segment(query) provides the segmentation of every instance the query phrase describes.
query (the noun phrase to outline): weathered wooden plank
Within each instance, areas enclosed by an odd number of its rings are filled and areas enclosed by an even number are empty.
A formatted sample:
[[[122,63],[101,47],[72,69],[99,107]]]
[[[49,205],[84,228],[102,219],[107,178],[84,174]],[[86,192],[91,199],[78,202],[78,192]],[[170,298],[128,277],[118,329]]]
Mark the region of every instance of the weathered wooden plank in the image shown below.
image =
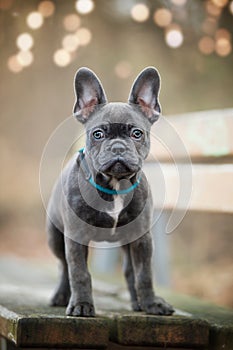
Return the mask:
[[[233,332],[232,327],[224,326],[212,326],[210,329],[210,334],[209,349],[214,350],[225,349],[229,349],[229,350],[233,349]]]
[[[170,317],[154,316],[149,316],[142,313],[134,313],[129,311],[128,303],[124,291],[120,290],[111,293],[111,289],[95,292],[95,299],[97,310],[97,318],[74,318],[65,316],[65,308],[53,308],[48,306],[42,296],[40,302],[39,293],[30,299],[28,295],[33,295],[33,288],[28,288],[28,292],[23,288],[7,294],[0,291],[0,304],[4,305],[0,309],[0,334],[21,348],[88,348],[109,347],[109,341],[124,346],[131,347],[138,346],[143,347],[150,346],[162,348],[166,347],[207,348],[216,350],[233,348],[233,312],[186,296],[178,295],[164,291],[160,293],[177,308],[182,309],[183,313],[178,311],[175,315]]]
[[[66,347],[70,347],[74,346],[83,348],[94,347],[106,347],[108,342],[108,329],[106,321],[98,318],[94,319],[74,318],[68,318],[64,317],[60,318],[32,317],[28,317],[26,318],[21,318],[18,325],[17,344],[27,347],[30,346],[40,346],[57,347],[61,346]]]
[[[125,345],[133,345],[152,346],[154,345],[164,347],[170,346],[174,347],[185,346],[189,347],[198,346],[198,347],[207,346],[209,342],[209,326],[206,321],[191,319],[181,316],[167,317],[169,318],[150,316],[120,316],[117,320],[118,342]]]
[[[64,316],[65,312],[65,308],[56,308],[55,315],[52,311],[50,315],[51,308],[47,308],[48,315],[44,314],[44,309],[42,309],[37,305],[35,305],[33,315],[25,305],[21,305],[17,308],[17,304],[20,304],[19,299],[16,295],[16,304],[15,309],[21,309],[20,313],[13,312],[9,309],[14,309],[14,305],[7,308],[0,306],[0,334],[7,339],[11,341],[16,345],[20,347],[72,347],[74,346],[82,348],[99,348],[106,347],[109,339],[108,322],[105,318],[87,318],[89,319],[68,317]]]
[[[208,349],[212,350],[233,349],[233,310],[223,307],[217,306],[202,300],[192,297],[185,295],[173,293],[167,293],[165,289],[162,294],[166,297],[170,298],[170,302],[178,308],[182,308],[196,317],[196,318],[207,321],[209,325],[209,345]]]
[[[17,313],[13,312],[6,308],[0,305],[0,334],[7,339],[8,339],[13,342],[16,343],[17,335],[18,319],[19,321],[20,317]]]

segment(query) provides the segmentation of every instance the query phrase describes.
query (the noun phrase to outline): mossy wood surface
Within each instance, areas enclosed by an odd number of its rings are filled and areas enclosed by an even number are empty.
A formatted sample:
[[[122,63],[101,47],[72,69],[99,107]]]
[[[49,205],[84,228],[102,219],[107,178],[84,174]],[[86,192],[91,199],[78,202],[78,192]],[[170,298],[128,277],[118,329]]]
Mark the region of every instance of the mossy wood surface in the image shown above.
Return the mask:
[[[28,286],[19,288],[0,289],[0,334],[6,339],[20,347],[31,348],[37,347],[42,348],[109,348],[110,344],[121,345],[128,349],[140,346],[141,349],[146,347],[173,348],[182,348],[191,349],[196,348],[216,350],[220,349],[233,350],[233,311],[218,307],[190,297],[175,294],[165,291],[160,291],[162,295],[176,307],[176,314],[170,317],[150,316],[140,313],[134,313],[130,311],[127,295],[124,291],[110,286],[106,288],[100,287],[95,290],[95,299],[97,310],[97,318],[77,318],[65,316],[65,308],[48,307],[48,291],[42,289],[36,292]]]

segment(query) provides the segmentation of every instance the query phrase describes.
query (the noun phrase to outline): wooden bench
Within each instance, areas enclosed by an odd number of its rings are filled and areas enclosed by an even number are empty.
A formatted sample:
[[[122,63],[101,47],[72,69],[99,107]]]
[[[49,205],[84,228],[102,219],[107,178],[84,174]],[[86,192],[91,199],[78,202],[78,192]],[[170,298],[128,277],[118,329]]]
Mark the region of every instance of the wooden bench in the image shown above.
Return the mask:
[[[1,350],[21,349],[72,348],[91,349],[95,348],[120,349],[143,349],[148,348],[164,349],[173,348],[223,350],[233,350],[233,312],[229,310],[183,295],[176,295],[167,291],[159,291],[176,309],[176,313],[171,317],[151,316],[130,311],[128,295],[125,289],[94,280],[94,295],[97,312],[97,318],[77,318],[65,316],[65,308],[49,307],[48,304],[52,289],[43,282],[40,277],[40,286],[27,284],[19,286],[9,283],[3,285],[0,289],[0,322]]]
[[[233,127],[233,109],[226,109],[224,110],[204,111],[200,112],[190,113],[160,119],[160,120],[152,126],[151,149],[145,168],[146,175],[151,185],[156,207],[161,208],[171,208],[196,210],[218,212],[233,213],[233,189],[232,185],[233,177],[233,141],[232,137]],[[184,182],[190,182],[193,191],[187,191],[187,200],[177,202],[179,191]],[[166,198],[158,192],[163,182],[166,189]],[[160,191],[165,191],[162,187]]]
[[[165,118],[161,117],[152,127],[151,132],[151,149],[148,160],[153,162],[156,158],[161,162],[173,162],[174,160],[184,163],[188,161],[187,156],[192,159],[192,163],[231,163],[233,158],[233,140],[231,136],[233,131],[233,108],[229,109],[215,110],[209,110],[182,114],[178,115],[168,116]]]

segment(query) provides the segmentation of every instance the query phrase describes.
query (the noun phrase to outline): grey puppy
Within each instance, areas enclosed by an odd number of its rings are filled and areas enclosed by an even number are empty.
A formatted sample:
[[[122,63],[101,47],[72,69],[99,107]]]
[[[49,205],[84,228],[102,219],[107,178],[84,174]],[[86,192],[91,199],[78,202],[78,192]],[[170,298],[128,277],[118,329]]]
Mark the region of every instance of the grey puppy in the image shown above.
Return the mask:
[[[148,67],[139,74],[132,87],[129,98],[128,103],[107,103],[106,95],[98,78],[92,71],[86,68],[81,68],[76,74],[74,83],[76,96],[76,101],[74,107],[74,116],[85,125],[86,133],[86,147],[70,160],[54,187],[47,210],[47,229],[50,248],[60,261],[61,265],[61,278],[51,302],[55,306],[67,306],[66,314],[74,316],[95,316],[95,311],[92,293],[91,277],[87,267],[88,247],[91,241],[100,241],[117,242],[123,248],[125,260],[124,271],[131,298],[132,310],[158,315],[171,315],[174,311],[171,305],[161,298],[154,295],[151,266],[152,248],[152,240],[150,232],[152,211],[153,206],[150,190],[145,176],[142,171],[143,162],[149,153],[150,141],[149,134],[151,125],[158,119],[161,110],[158,98],[160,86],[160,78],[156,68]]]

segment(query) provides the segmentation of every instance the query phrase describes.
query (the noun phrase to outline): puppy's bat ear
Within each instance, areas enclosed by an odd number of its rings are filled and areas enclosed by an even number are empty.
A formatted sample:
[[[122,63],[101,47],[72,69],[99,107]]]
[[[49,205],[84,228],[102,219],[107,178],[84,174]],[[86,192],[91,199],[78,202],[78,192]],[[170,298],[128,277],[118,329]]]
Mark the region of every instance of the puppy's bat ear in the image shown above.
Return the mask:
[[[103,104],[107,103],[106,95],[102,86],[99,80],[95,74],[89,69],[84,67],[78,70],[75,76],[74,82],[74,86],[76,97],[76,101],[74,105],[73,111],[74,115],[81,123],[85,123],[88,119],[90,115],[94,112],[97,106]]]
[[[153,67],[147,67],[140,73],[134,82],[130,93],[128,102],[131,104],[138,105],[143,113],[148,119],[152,124],[158,119],[161,112],[161,107],[158,99],[160,87],[160,77],[158,71]]]

